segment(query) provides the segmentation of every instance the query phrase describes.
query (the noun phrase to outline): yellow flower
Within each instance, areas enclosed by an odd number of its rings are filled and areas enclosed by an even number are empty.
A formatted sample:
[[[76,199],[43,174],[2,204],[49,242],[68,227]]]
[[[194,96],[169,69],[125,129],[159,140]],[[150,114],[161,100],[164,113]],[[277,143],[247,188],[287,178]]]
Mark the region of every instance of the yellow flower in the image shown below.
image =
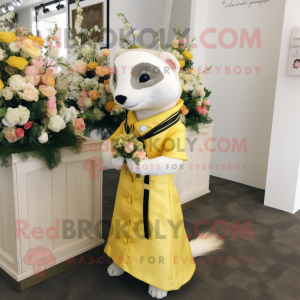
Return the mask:
[[[42,38],[38,37],[33,35],[34,36],[28,36],[28,40],[29,39],[33,41],[39,45],[40,46],[44,46],[44,42]]]
[[[38,44],[33,41],[29,39],[27,39],[23,41],[21,47],[22,51],[24,52],[28,55],[33,58],[36,58],[41,55],[41,52],[39,48]]]
[[[191,52],[185,51],[184,50],[183,54],[188,60],[192,60],[194,56],[192,55],[194,54],[189,53]]]
[[[16,35],[12,32],[0,32],[0,42],[11,43],[15,41],[16,39]]]
[[[2,80],[0,78],[0,89],[1,91],[4,87],[4,84]]]
[[[116,103],[113,101],[108,101],[106,105],[105,104],[105,108],[107,112],[111,112],[112,111],[114,107],[118,107]]]
[[[183,92],[184,88],[183,89],[183,85],[181,85],[181,92]]]
[[[179,60],[180,68],[183,68],[185,65],[185,60]]]
[[[28,65],[28,61],[24,58],[20,57],[12,56],[10,57],[8,57],[10,58],[6,60],[6,63],[11,66],[14,67],[18,68],[18,69],[22,70]]]
[[[135,45],[134,45],[130,47],[132,48],[130,49],[137,49],[141,48],[141,46]]]
[[[98,63],[96,62],[91,62],[87,64],[87,67],[92,70],[96,68],[98,65]]]

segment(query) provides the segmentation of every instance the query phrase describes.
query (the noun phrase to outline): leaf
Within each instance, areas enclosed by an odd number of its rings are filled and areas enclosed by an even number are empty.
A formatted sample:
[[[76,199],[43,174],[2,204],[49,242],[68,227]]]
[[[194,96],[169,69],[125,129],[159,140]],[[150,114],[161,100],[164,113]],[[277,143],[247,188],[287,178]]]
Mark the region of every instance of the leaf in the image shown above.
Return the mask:
[[[7,109],[5,108],[0,108],[0,118],[4,117],[6,115],[7,111]]]

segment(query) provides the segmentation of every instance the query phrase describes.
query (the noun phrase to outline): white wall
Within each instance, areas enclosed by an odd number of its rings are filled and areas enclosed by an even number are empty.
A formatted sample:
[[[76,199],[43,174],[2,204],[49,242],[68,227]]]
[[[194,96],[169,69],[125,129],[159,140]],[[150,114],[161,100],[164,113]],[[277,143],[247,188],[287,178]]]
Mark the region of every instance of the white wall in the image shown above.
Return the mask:
[[[213,65],[212,74],[204,77],[204,85],[213,91],[211,98],[212,106],[210,115],[215,121],[214,136],[217,140],[212,144],[217,151],[212,153],[212,166],[211,175],[231,180],[262,189],[265,188],[268,158],[276,83],[285,1],[281,0],[275,0],[259,5],[254,5],[249,8],[247,6],[225,7],[220,0],[202,0],[196,1],[194,30],[198,47],[194,52],[195,56],[195,67],[205,67]],[[219,33],[226,28],[232,29],[238,36],[238,45],[231,49],[226,49],[219,44],[218,37]],[[256,42],[251,50],[246,42],[245,48],[240,50],[241,31],[244,27],[251,37],[257,27],[261,36],[262,48],[258,49]],[[245,139],[248,150],[239,152],[230,150],[223,152],[219,150],[226,147],[228,143],[224,142],[218,148],[216,143],[223,138],[228,139],[231,144],[235,138],[239,143]],[[216,34],[211,33],[207,35],[205,42],[218,45],[216,49],[207,49],[200,41],[200,35],[206,28],[213,28],[217,30]],[[224,36],[224,43],[230,44],[233,40],[231,33]],[[240,75],[234,74],[234,67],[241,67],[243,71]],[[246,75],[244,69],[248,66],[252,68],[251,74]],[[231,74],[225,74],[225,67],[230,67]],[[261,67],[259,75],[254,67]],[[234,0],[233,3],[243,2],[245,1]],[[218,75],[216,68],[221,68]],[[225,169],[221,169],[224,163]],[[233,170],[229,169],[233,166]]]
[[[300,168],[299,164],[300,160],[300,139],[299,135],[300,125],[300,119],[299,115],[300,109],[300,76],[286,76],[291,34],[292,27],[300,26],[300,17],[299,19],[300,4],[300,0],[287,0],[285,14],[280,55],[280,62],[277,76],[277,85],[274,112],[269,160],[265,200],[265,205],[289,212],[294,213],[300,209],[300,175],[299,177]]]
[[[172,7],[170,11],[171,15],[170,25],[169,27],[167,43],[170,44],[172,43],[173,39],[176,35],[174,31],[180,23],[182,32],[183,32],[187,29],[190,30],[191,28],[190,23],[192,8],[192,0],[173,0]],[[186,36],[187,41],[189,41],[191,36],[189,30],[189,32]]]

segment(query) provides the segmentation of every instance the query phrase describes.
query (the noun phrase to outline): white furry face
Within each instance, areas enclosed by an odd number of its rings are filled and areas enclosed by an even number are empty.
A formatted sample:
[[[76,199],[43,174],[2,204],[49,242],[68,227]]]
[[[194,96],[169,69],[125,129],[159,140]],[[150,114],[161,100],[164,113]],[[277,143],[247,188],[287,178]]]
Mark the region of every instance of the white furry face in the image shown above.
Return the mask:
[[[115,74],[112,75],[110,81],[111,89],[114,95],[115,101],[119,106],[133,111],[144,110],[161,109],[177,103],[181,94],[181,86],[178,75],[179,69],[179,64],[176,58],[171,54],[166,52],[155,55],[142,50],[138,51],[130,50],[118,56],[115,60]]]

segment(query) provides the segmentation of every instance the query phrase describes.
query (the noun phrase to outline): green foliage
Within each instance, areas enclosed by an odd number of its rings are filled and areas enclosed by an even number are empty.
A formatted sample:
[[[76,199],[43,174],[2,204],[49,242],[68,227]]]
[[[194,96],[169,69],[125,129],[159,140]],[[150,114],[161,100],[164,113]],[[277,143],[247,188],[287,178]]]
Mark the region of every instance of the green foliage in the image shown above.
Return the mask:
[[[71,126],[67,126],[66,128],[58,133],[52,132],[51,137],[47,143],[41,145],[34,137],[34,141],[32,138],[27,138],[27,136],[16,142],[11,144],[6,141],[3,142],[0,148],[0,161],[2,167],[8,167],[9,165],[8,158],[13,154],[19,154],[21,158],[25,161],[30,157],[35,157],[45,162],[46,166],[51,170],[58,166],[61,161],[61,154],[60,149],[63,147],[69,147],[76,153],[78,153],[77,147],[78,141],[77,137],[74,135],[73,130]],[[40,126],[36,124],[32,127],[30,137],[36,136],[40,131]],[[1,134],[0,136],[0,143],[1,141]]]

